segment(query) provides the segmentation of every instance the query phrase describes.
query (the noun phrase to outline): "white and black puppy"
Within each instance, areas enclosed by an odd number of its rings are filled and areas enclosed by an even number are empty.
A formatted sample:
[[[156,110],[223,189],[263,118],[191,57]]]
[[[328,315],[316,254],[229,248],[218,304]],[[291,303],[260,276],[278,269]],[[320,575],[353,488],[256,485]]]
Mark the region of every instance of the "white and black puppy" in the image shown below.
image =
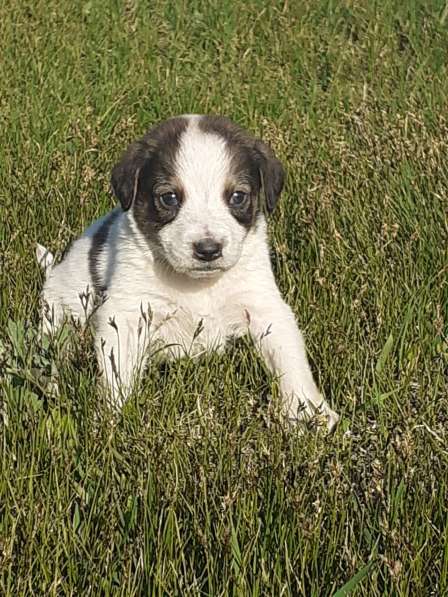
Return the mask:
[[[223,348],[227,338],[250,333],[270,370],[278,376],[286,416],[292,419],[308,418],[318,412],[326,416],[329,430],[336,425],[338,417],[321,396],[314,382],[305,351],[304,342],[291,309],[282,299],[271,269],[264,211],[272,212],[281,192],[284,179],[283,167],[268,146],[224,117],[189,115],[170,119],[154,127],[141,139],[131,144],[112,172],[112,187],[121,205],[94,223],[72,245],[61,263],[54,265],[52,254],[42,247],[37,248],[38,258],[48,274],[42,294],[46,306],[43,319],[45,332],[52,333],[68,313],[84,323],[89,316],[94,326],[97,353],[102,374],[116,404],[120,405],[129,393],[151,353],[162,348],[169,358]]]

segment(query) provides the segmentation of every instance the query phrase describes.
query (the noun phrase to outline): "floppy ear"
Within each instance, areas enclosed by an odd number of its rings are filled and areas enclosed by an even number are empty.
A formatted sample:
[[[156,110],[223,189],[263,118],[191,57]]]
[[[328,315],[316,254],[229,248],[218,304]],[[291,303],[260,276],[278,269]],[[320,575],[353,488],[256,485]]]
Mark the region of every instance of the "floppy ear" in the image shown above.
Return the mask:
[[[284,184],[285,174],[282,163],[278,160],[270,147],[259,139],[255,144],[255,149],[260,157],[260,169],[267,210],[269,214],[273,211],[281,193]]]
[[[112,188],[116,197],[120,201],[122,209],[126,211],[130,208],[137,194],[140,174],[143,167],[150,157],[150,148],[142,139],[131,144],[118,162],[112,170],[111,181]]]

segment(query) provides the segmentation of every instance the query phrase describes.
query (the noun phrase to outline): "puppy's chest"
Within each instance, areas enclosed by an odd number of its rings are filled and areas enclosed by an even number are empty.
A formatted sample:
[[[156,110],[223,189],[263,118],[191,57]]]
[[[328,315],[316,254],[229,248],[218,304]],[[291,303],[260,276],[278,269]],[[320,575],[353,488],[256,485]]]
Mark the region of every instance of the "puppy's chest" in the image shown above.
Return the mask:
[[[243,335],[247,329],[247,323],[242,306],[231,302],[227,303],[212,296],[198,297],[183,297],[175,301],[171,300],[160,302],[155,306],[153,313],[152,332],[153,340],[158,340],[165,345],[170,345],[169,352],[174,356],[180,356],[184,354],[197,355],[205,352],[222,349],[229,338]]]

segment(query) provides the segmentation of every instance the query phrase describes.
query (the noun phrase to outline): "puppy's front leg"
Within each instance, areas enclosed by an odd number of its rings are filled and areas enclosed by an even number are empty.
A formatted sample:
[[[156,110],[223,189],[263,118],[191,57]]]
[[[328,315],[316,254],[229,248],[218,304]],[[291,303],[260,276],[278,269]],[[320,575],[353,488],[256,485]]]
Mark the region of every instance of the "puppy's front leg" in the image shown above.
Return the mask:
[[[122,307],[115,309],[112,301],[108,301],[98,312],[96,326],[96,351],[101,372],[112,399],[112,405],[116,408],[120,408],[131,392],[134,385],[138,380],[144,368],[149,340],[150,322],[142,310],[130,311],[123,311]]]
[[[279,296],[273,302],[248,309],[249,327],[250,332],[268,367],[272,373],[279,377],[279,383],[284,405],[285,414],[291,419],[306,419],[319,412],[326,416],[328,429],[331,431],[337,424],[339,417],[329,406],[320,393],[313,379],[306,353],[303,337],[297,326],[293,312],[290,308]]]

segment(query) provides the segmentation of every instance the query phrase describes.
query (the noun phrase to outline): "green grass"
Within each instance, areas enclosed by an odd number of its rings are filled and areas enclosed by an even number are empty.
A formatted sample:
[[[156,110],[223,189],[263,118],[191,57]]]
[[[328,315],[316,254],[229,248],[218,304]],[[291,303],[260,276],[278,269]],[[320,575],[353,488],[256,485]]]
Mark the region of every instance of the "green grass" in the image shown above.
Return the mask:
[[[358,595],[448,595],[448,345],[447,341],[448,207],[448,4],[431,0],[337,1],[187,0],[126,1],[6,0],[0,9],[0,212],[0,388],[2,399],[0,482],[0,593],[6,595],[333,595],[344,586]],[[269,225],[277,280],[305,332],[315,374],[330,403],[343,417],[334,436],[285,430],[276,416],[277,387],[245,341],[224,356],[152,366],[141,393],[129,402],[120,421],[111,422],[97,388],[95,362],[89,338],[77,333],[65,352],[63,339],[42,348],[37,340],[38,298],[42,280],[33,252],[37,241],[58,252],[92,220],[112,207],[108,175],[124,146],[161,118],[188,112],[223,113],[268,140],[289,170],[286,191]],[[58,373],[59,395],[52,393],[49,378]]]

